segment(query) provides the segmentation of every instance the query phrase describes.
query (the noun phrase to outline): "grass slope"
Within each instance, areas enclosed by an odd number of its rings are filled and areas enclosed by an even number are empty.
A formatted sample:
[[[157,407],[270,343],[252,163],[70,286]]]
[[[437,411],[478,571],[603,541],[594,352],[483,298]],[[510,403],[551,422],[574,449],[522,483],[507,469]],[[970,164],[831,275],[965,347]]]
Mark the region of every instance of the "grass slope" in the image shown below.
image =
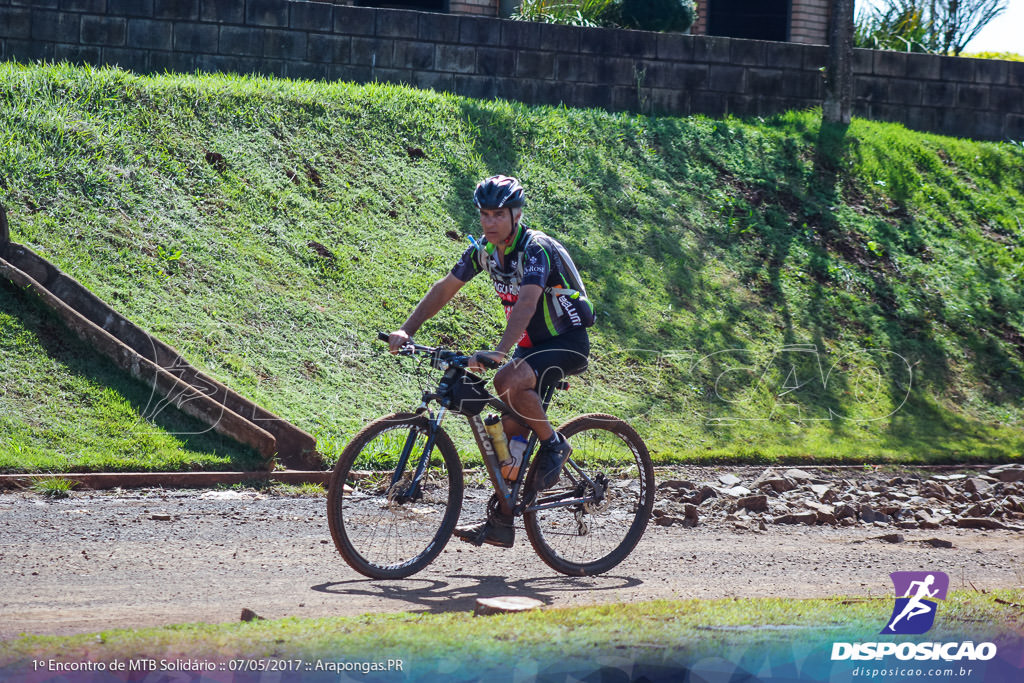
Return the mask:
[[[574,255],[600,311],[592,369],[552,411],[558,419],[582,410],[614,411],[634,421],[659,460],[958,461],[1020,458],[1024,355],[1024,308],[1019,279],[1024,272],[1024,148],[912,133],[899,126],[857,120],[847,131],[819,130],[817,112],[792,113],[766,120],[651,117],[472,100],[401,87],[186,75],[141,77],[117,70],[0,64],[0,198],[10,211],[13,239],[28,244],[204,370],[315,434],[330,457],[367,418],[415,404],[426,377],[380,351],[374,332],[396,327],[433,280],[444,273],[478,230],[468,196],[479,177],[498,172],[520,175],[529,190],[528,222],[559,237]],[[1,291],[0,470],[110,467],[112,459],[131,467],[197,467],[245,456],[157,423],[156,437],[139,392],[83,358],[51,353],[66,337],[19,292]],[[421,341],[471,348],[493,346],[503,328],[500,307],[480,277],[418,335]],[[55,394],[50,376],[65,378],[70,391]],[[143,429],[122,428],[141,417]]]

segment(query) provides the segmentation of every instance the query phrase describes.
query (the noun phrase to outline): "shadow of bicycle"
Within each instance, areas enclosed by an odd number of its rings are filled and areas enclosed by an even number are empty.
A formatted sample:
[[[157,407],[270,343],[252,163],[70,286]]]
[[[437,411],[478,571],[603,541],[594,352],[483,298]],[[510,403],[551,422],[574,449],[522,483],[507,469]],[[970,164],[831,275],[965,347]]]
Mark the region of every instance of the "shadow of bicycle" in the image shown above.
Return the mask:
[[[510,595],[531,597],[549,605],[558,594],[585,592],[589,593],[620,590],[639,586],[644,582],[634,577],[605,575],[593,577],[541,577],[510,581],[504,576],[451,575],[450,579],[469,581],[456,583],[429,579],[409,579],[389,581],[366,579],[325,583],[312,586],[312,590],[323,593],[347,596],[362,596],[387,600],[394,600],[421,606],[422,609],[411,609],[408,611],[436,613],[474,610],[477,598]]]

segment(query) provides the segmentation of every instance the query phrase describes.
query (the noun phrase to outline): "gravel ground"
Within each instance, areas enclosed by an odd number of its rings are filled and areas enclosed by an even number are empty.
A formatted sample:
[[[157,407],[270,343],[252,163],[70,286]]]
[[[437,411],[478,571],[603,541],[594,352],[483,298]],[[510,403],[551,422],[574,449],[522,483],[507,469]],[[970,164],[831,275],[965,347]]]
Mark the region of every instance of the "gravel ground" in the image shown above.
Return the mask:
[[[659,514],[667,519],[651,526],[630,558],[604,576],[571,579],[554,573],[535,556],[520,527],[515,549],[475,548],[454,539],[432,565],[413,578],[397,581],[370,581],[352,571],[333,548],[325,517],[325,497],[295,498],[242,490],[155,490],[76,493],[60,501],[22,492],[0,495],[0,639],[24,634],[65,634],[189,622],[235,622],[245,607],[266,618],[352,615],[373,612],[472,610],[477,597],[524,595],[558,606],[657,599],[774,596],[798,598],[837,595],[890,595],[889,572],[901,570],[939,570],[951,575],[951,587],[986,589],[1020,587],[1024,584],[1024,532],[1011,498],[1021,492],[1022,482],[1005,484],[981,471],[988,490],[966,492],[980,472],[934,473],[804,468],[811,478],[780,494],[769,486],[749,489],[752,494],[766,493],[768,510],[755,513],[736,505],[746,495],[734,487],[753,485],[765,468],[674,468],[657,472],[659,482],[690,482],[694,489],[677,484],[659,489]],[[796,512],[806,500],[820,508],[824,499],[859,507],[868,498],[873,511],[892,509],[891,500],[900,501],[900,510],[883,521],[837,520],[835,524],[775,523],[780,516]],[[957,521],[991,500],[989,517],[1005,528],[959,528]],[[697,527],[685,526],[685,502],[707,485],[717,494],[696,505]],[[463,520],[481,516],[486,490],[469,490]],[[922,486],[949,486],[949,501],[919,496]],[[923,529],[915,515],[923,510],[936,525]],[[947,541],[953,547],[934,547],[929,540]],[[740,480],[737,485],[720,477],[731,474]]]

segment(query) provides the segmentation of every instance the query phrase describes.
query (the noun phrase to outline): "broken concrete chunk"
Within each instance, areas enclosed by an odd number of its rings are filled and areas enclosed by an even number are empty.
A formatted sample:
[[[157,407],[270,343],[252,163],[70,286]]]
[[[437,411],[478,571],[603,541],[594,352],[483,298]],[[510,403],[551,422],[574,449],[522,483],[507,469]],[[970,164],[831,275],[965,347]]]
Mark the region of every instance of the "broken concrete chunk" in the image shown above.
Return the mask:
[[[987,518],[966,517],[957,520],[956,525],[958,528],[979,529],[1003,529],[1008,528],[1003,524],[995,519]]]
[[[769,487],[779,493],[784,493],[796,488],[796,484],[790,479],[782,477],[784,478],[773,478],[764,480],[759,486],[760,488]]]
[[[836,518],[840,520],[849,519],[856,519],[856,511],[851,505],[843,504],[835,508],[834,514]]]
[[[766,480],[779,478],[778,476],[772,468],[768,468],[761,473],[750,485],[750,488],[755,489],[761,486]]]
[[[835,508],[831,505],[810,500],[805,500],[803,504],[816,512],[831,515],[835,515]]]
[[[905,539],[903,535],[897,533],[893,533],[877,537],[881,541],[889,543],[903,543]]]
[[[719,475],[718,480],[724,487],[731,488],[736,486],[741,482],[740,478],[730,473]]]
[[[749,510],[755,512],[766,512],[768,509],[767,495],[761,494],[741,497],[737,502],[737,506],[740,508]]]
[[[800,524],[813,525],[817,523],[817,512],[807,512],[805,513],[800,513],[786,514],[774,519],[775,524]]]
[[[832,514],[818,511],[816,517],[817,515],[817,524],[821,524],[836,525],[838,522],[837,518]]]
[[[989,489],[991,485],[987,482],[980,478],[975,477],[967,480],[964,486],[965,490],[974,493],[981,493]]]
[[[786,471],[783,476],[789,479],[800,482],[806,482],[815,478],[812,475],[800,469],[793,468]]]
[[[877,511],[866,505],[861,505],[859,514],[861,522],[872,523],[879,522],[885,524],[891,523],[891,518],[885,514]]]
[[[750,490],[745,487],[741,486],[736,486],[731,488],[723,490],[722,493],[731,497],[741,497],[749,495],[752,493]]]
[[[685,480],[667,480],[662,482],[658,485],[658,489],[666,489],[683,490],[687,491],[695,489],[696,485],[692,482]]]
[[[810,486],[811,491],[819,498],[817,499],[827,502],[835,499],[835,494],[831,487],[827,485],[815,484]]]
[[[1003,483],[1024,481],[1024,466],[1016,465],[1005,465],[989,470],[988,475],[998,479]]]

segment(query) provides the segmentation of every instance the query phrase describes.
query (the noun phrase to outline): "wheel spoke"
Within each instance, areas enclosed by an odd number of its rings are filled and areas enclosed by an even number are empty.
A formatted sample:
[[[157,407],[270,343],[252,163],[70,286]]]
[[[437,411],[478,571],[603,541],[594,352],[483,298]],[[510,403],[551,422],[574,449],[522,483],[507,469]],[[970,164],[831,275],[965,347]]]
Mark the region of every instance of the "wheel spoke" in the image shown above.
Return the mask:
[[[427,442],[427,419],[415,416],[392,416],[373,423],[356,436],[339,460],[332,483],[328,507],[332,533],[339,550],[348,562],[361,573],[379,578],[396,578],[414,573],[430,562],[448,539],[461,506],[462,486],[461,474],[454,448],[446,435],[440,432],[430,463],[419,486],[420,495],[410,495],[412,474]],[[395,485],[389,485],[411,429],[416,438],[404,470]]]
[[[526,514],[527,531],[538,554],[553,568],[568,574],[588,574],[606,571],[617,564],[632,550],[646,526],[653,503],[653,474],[646,448],[633,430],[619,420],[606,416],[586,416],[570,421],[561,430],[573,446],[572,460],[585,475],[563,471],[563,478],[581,487],[586,502],[533,511]],[[570,498],[580,497],[577,490]]]

